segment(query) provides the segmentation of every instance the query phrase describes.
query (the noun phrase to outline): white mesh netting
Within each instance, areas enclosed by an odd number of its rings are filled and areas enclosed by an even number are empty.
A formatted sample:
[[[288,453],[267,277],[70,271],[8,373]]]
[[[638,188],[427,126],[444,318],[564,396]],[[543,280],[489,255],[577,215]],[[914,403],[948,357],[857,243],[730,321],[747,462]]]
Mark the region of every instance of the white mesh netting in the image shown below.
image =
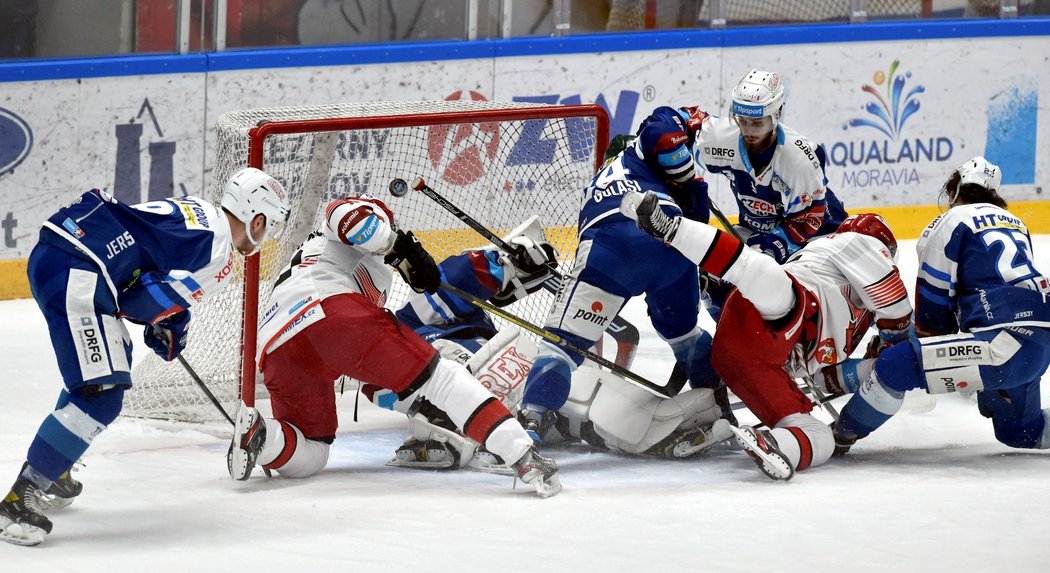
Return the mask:
[[[264,121],[285,124],[306,121],[306,132],[267,136],[263,145],[262,168],[284,184],[294,204],[287,229],[279,243],[267,243],[260,256],[259,307],[264,303],[278,274],[309,232],[315,228],[327,202],[346,194],[367,193],[387,201],[400,228],[413,230],[436,260],[487,242],[451,214],[419,192],[397,199],[387,192],[391,179],[423,177],[437,192],[500,236],[533,214],[539,215],[565,269],[575,250],[580,191],[592,175],[605,141],[599,142],[599,123],[608,121],[591,106],[545,106],[520,103],[456,100],[421,102],[386,102],[258,109],[224,114],[217,122],[216,156],[207,199],[218,205],[225,182],[237,169],[248,165],[249,130]],[[218,295],[195,306],[184,357],[232,416],[239,396],[244,263],[237,257],[229,284]],[[203,423],[221,422],[223,418],[178,362],[166,363],[152,355],[132,369],[134,387],[126,395],[123,415]],[[542,291],[508,309],[537,324],[542,323],[553,297]],[[410,292],[395,273],[395,284],[386,306],[397,309]],[[442,114],[470,112],[469,118],[444,119]],[[341,118],[369,118],[355,128]],[[564,118],[550,118],[564,111],[581,115]],[[265,396],[261,385],[256,386],[260,397]]]

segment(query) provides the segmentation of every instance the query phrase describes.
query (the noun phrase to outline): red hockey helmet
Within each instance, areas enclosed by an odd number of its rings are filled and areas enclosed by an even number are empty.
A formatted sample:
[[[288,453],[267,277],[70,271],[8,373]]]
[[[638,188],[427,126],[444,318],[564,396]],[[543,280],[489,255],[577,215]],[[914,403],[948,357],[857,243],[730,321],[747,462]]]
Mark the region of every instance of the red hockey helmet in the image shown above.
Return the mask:
[[[837,232],[854,232],[876,238],[885,245],[894,260],[896,260],[897,250],[897,241],[885,220],[879,215],[872,213],[862,213],[849,216],[838,227]]]

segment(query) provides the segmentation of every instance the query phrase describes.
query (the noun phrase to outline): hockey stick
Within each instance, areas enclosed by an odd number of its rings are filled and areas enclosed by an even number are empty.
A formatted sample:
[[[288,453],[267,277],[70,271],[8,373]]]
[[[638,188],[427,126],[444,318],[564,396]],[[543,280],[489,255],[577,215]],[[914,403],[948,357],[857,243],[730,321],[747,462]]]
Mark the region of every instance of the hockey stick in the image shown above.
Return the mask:
[[[524,246],[509,244],[477,220],[457,207],[428,185],[422,177],[417,177],[413,182],[412,189],[419,191],[458,218],[498,248],[509,254],[523,254]],[[622,352],[624,356],[625,367],[629,365],[639,341],[638,328],[617,314],[612,318],[607,331],[618,344],[618,360]],[[543,289],[556,294],[564,278],[553,263],[547,265],[552,275],[542,283]],[[407,195],[409,188],[404,179],[396,178],[389,183],[389,192],[397,198]]]
[[[708,196],[709,208],[711,212],[719,222],[733,237],[742,242],[744,242],[734,226],[730,222],[710,196]]]
[[[218,409],[231,425],[236,426],[235,422],[229,415],[215,396],[201,379],[183,356],[180,353],[176,358],[198,386],[204,393],[215,407]],[[160,336],[163,341],[171,348],[172,342],[171,338],[165,330],[154,325],[150,325]]]
[[[442,281],[441,288],[462,298],[475,306],[531,332],[556,345],[569,350],[586,358],[635,383],[640,387],[661,398],[668,398],[673,396],[666,387],[654,383],[590,351],[579,347],[560,336],[533,324],[517,316],[484,301],[465,291]]]

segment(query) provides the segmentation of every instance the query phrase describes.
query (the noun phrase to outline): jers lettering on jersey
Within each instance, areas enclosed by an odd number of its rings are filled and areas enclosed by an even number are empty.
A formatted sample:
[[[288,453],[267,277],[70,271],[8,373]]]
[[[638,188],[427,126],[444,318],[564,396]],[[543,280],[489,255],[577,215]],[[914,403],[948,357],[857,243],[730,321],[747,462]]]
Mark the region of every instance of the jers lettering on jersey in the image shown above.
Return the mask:
[[[111,259],[128,247],[135,244],[135,240],[127,230],[106,245],[106,258]]]

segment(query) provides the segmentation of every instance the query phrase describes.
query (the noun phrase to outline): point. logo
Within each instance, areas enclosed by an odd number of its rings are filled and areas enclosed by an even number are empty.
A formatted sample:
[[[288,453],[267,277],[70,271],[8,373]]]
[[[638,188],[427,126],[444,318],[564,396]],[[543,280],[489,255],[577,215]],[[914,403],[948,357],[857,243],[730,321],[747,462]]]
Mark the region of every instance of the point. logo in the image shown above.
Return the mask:
[[[427,155],[433,168],[440,171],[443,180],[453,185],[467,185],[481,179],[488,170],[488,166],[495,158],[500,142],[499,125],[493,121],[476,124],[441,125],[428,127]],[[481,94],[472,90],[467,92],[457,91],[446,97],[445,101],[456,101],[460,100],[483,101],[488,100]],[[450,156],[446,163],[445,156]]]

